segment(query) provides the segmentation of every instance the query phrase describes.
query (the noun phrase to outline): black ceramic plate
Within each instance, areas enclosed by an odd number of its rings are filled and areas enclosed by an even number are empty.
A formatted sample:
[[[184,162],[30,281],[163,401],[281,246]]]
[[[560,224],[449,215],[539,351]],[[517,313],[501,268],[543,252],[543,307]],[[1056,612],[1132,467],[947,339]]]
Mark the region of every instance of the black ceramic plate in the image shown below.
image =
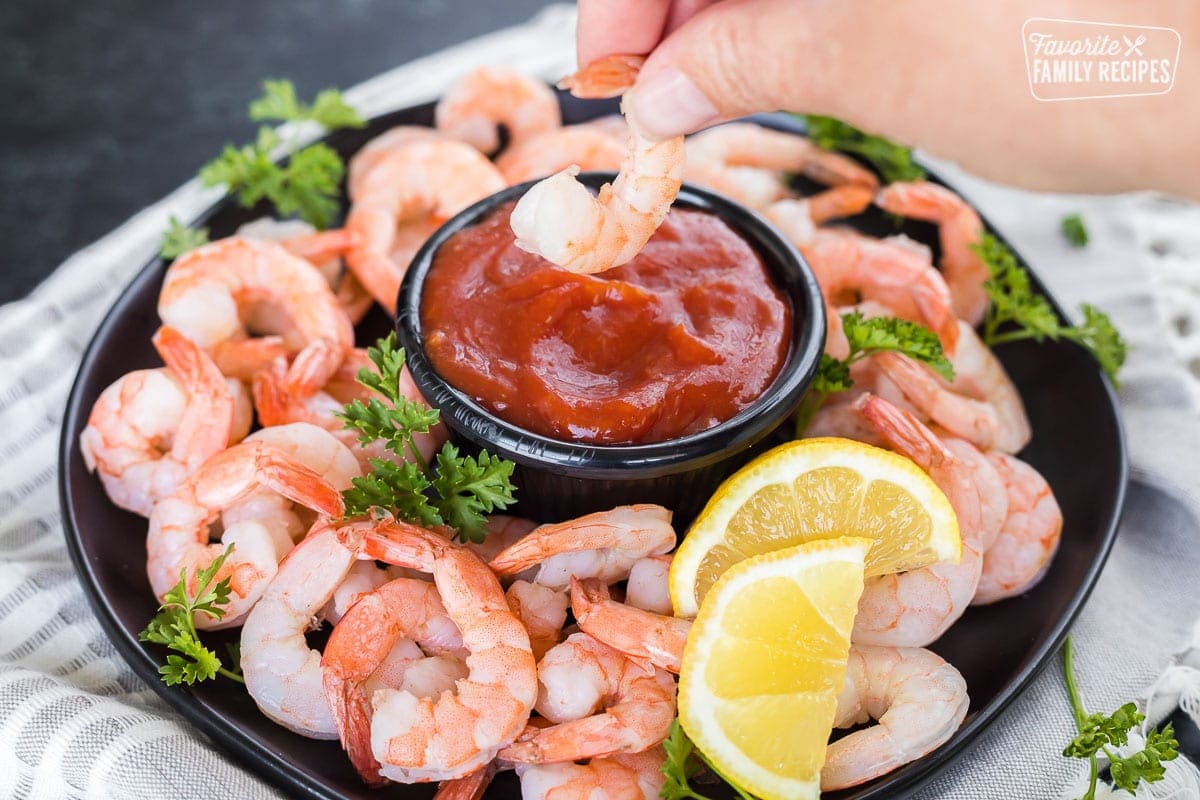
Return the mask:
[[[970,691],[970,710],[960,731],[941,749],[870,784],[828,797],[862,800],[900,797],[930,778],[972,743],[1050,660],[1094,583],[1112,544],[1124,496],[1127,468],[1120,421],[1112,389],[1088,354],[1072,345],[1019,343],[1002,346],[998,353],[1025,398],[1035,435],[1022,457],[1041,471],[1055,491],[1066,517],[1061,546],[1046,578],[1028,594],[988,607],[970,609],[933,648],[962,671]],[[164,686],[155,671],[164,653],[141,644],[136,637],[156,609],[145,573],[144,520],[114,507],[96,479],[85,471],[77,440],[93,403],[104,388],[127,371],[159,365],[149,339],[159,323],[155,309],[165,264],[156,259],[145,266],[110,310],[85,353],[65,413],[60,452],[60,495],[69,549],[89,599],[107,633],[135,671],[185,717],[253,771],[298,796],[320,798],[416,798],[432,796],[433,786],[393,786],[371,791],[360,782],[337,744],[300,738],[263,717],[241,687],[221,679],[189,688]],[[397,124],[431,124],[432,105],[423,105],[379,117],[364,130],[334,133],[327,141],[346,158],[373,136]],[[264,208],[248,211],[223,201],[201,219],[215,238],[231,234],[238,225],[269,211]],[[582,102],[563,96],[565,121],[577,122],[615,110],[614,104]],[[511,773],[499,777],[487,794],[492,798],[519,798],[519,786]],[[861,217],[861,228],[877,235],[895,231],[892,221],[877,213]],[[360,343],[387,331],[389,322],[378,312],[360,327]],[[936,230],[930,225],[909,222],[902,231],[936,248]],[[764,124],[800,130],[789,117],[763,117]],[[210,636],[220,645],[223,635]]]

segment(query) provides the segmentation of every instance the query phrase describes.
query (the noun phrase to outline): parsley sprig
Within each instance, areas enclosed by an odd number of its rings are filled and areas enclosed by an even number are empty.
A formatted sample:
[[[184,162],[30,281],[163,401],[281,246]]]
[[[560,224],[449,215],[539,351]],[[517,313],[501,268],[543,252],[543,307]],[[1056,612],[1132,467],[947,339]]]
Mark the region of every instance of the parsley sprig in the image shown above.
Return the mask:
[[[1177,758],[1178,743],[1169,724],[1160,730],[1151,730],[1147,735],[1143,749],[1127,756],[1120,756],[1112,749],[1127,745],[1130,731],[1141,726],[1145,719],[1133,702],[1124,704],[1109,715],[1087,713],[1083,706],[1074,676],[1072,640],[1068,636],[1063,649],[1063,665],[1067,694],[1073,710],[1078,733],[1062,752],[1065,757],[1089,759],[1089,788],[1079,800],[1094,800],[1099,778],[1098,754],[1102,753],[1108,759],[1111,778],[1116,787],[1133,794],[1142,780],[1151,783],[1162,780],[1165,772],[1162,762]]]
[[[1081,215],[1077,213],[1073,213],[1062,218],[1060,222],[1060,230],[1066,240],[1073,246],[1077,248],[1085,247],[1088,243],[1089,237],[1084,221]]]
[[[189,591],[186,570],[181,570],[179,582],[165,594],[156,615],[139,635],[139,640],[163,645],[175,652],[167,656],[167,663],[159,667],[158,671],[167,685],[188,684],[213,679],[219,674],[243,684],[236,653],[231,651],[233,669],[227,669],[217,654],[201,642],[195,624],[195,614],[204,614],[218,621],[225,616],[231,590],[229,576],[214,584],[215,577],[235,546],[231,545],[206,568],[198,571],[195,576],[196,590],[194,595]]]
[[[431,466],[421,454],[414,437],[429,432],[438,421],[440,412],[405,397],[398,386],[406,352],[397,348],[394,332],[367,350],[375,369],[365,368],[359,372],[358,381],[383,397],[349,402],[340,415],[348,428],[356,430],[363,445],[382,439],[389,450],[407,460],[400,464],[381,458],[370,458],[371,474],[353,479],[353,485],[343,493],[347,517],[366,514],[373,508],[384,508],[403,518],[424,525],[447,525],[464,540],[482,541],[486,533],[486,515],[505,508],[515,502],[511,478],[515,465],[510,461],[483,451],[477,456],[461,455],[456,447],[446,442]]]
[[[298,149],[296,141],[286,142],[287,161],[281,164],[274,160],[274,153],[286,143],[275,129],[263,125],[259,130],[254,142],[240,147],[228,144],[219,156],[201,169],[199,178],[206,186],[224,185],[243,207],[251,207],[266,199],[283,215],[298,214],[301,218],[319,228],[325,228],[334,220],[339,209],[339,188],[345,169],[341,158],[328,145],[317,143]],[[264,94],[249,105],[250,118],[257,121],[315,122],[330,130],[364,127],[365,122],[352,107],[346,104],[337,90],[328,89],[319,93],[312,104],[304,104],[297,99],[294,88],[289,81],[269,80],[264,82]]]
[[[842,326],[850,347],[848,356],[839,360],[827,354],[823,354],[812,382],[797,414],[795,432],[797,438],[801,436],[816,412],[829,394],[847,390],[853,386],[849,368],[856,362],[875,353],[884,352],[898,352],[930,366],[940,375],[950,381],[954,376],[953,366],[944,353],[940,340],[932,331],[912,321],[889,317],[866,318],[860,311],[842,314]]]
[[[844,122],[828,116],[804,115],[808,135],[815,143],[827,149],[837,150],[861,156],[875,166],[886,182],[919,180],[926,176],[926,171],[913,161],[911,148],[905,147],[882,137],[866,133]]]
[[[734,783],[713,766],[711,762],[696,748],[676,718],[673,722],[668,737],[662,742],[667,757],[661,769],[666,779],[659,796],[665,800],[712,800],[691,787],[690,780],[705,767],[719,777],[735,791],[742,800],[756,800],[754,796],[745,791]]]
[[[1033,291],[1028,273],[1018,262],[1013,252],[991,234],[985,234],[973,248],[989,268],[991,276],[985,284],[990,303],[983,327],[983,341],[990,346],[1026,339],[1037,341],[1066,339],[1075,342],[1090,352],[1114,384],[1128,354],[1128,346],[1107,315],[1096,307],[1086,304],[1081,307],[1084,317],[1083,323],[1076,326],[1063,326],[1046,297]]]
[[[159,253],[163,259],[173,259],[208,242],[209,238],[209,228],[189,228],[172,215],[169,219],[168,227],[164,234]]]

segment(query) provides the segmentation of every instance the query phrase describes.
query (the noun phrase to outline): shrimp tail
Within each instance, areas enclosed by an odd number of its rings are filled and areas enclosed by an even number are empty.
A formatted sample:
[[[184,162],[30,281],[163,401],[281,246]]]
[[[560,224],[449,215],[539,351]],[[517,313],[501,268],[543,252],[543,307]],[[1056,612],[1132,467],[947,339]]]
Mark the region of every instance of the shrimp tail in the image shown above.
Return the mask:
[[[577,622],[582,630],[607,645],[621,652],[628,658],[643,667],[656,666],[675,674],[679,673],[683,649],[691,626],[688,621],[672,617],[661,616],[613,601],[605,582],[595,579],[581,580],[571,577],[571,606]]]
[[[234,400],[224,376],[212,360],[204,351],[175,328],[163,326],[154,335],[152,341],[166,364],[179,378],[190,394],[188,408],[182,417],[171,448],[171,456],[192,471],[210,456],[223,450],[230,440],[234,417]]]
[[[548,556],[564,552],[610,548],[617,548],[628,542],[629,526],[612,524],[613,515],[634,516],[630,523],[639,525],[670,524],[671,512],[661,506],[639,504],[591,514],[566,522],[540,526],[493,558],[488,566],[499,575],[510,575],[518,573],[545,560]]]
[[[645,61],[645,56],[635,55],[615,54],[593,61],[575,73],[560,80],[557,85],[559,89],[568,90],[576,97],[588,99],[598,99],[618,97],[633,85]]]
[[[287,364],[285,359],[279,358],[268,367],[257,372],[254,376],[252,384],[252,393],[256,412],[262,425],[268,427],[286,424],[292,421],[289,413],[290,399],[287,394],[286,383]]]
[[[335,373],[348,353],[347,349],[339,343],[328,339],[319,338],[311,341],[296,356],[288,372],[287,379],[287,390],[290,395],[297,398],[312,397]]]
[[[236,340],[225,340],[217,343],[213,350],[212,356],[219,369],[224,375],[249,383],[258,371],[268,367],[277,359],[285,359],[289,355],[282,336],[270,335],[259,337]]]
[[[332,518],[340,517],[344,512],[344,503],[341,493],[336,489],[317,472],[300,461],[280,451],[269,448],[270,452],[265,452],[258,457],[256,467],[259,473],[261,484],[290,500]]]
[[[344,228],[340,228],[295,237],[279,242],[283,247],[293,254],[311,262],[321,262],[342,254],[358,244],[357,232]]]

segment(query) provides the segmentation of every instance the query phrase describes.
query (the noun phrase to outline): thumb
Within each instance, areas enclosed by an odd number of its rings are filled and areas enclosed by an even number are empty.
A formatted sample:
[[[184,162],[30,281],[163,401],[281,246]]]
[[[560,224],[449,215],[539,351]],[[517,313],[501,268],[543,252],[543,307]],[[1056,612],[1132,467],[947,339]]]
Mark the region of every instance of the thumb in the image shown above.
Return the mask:
[[[830,13],[828,3],[791,0],[727,0],[708,7],[670,34],[648,57],[635,86],[626,95],[625,109],[640,131],[658,140],[688,133],[711,124],[755,112],[791,107],[799,95],[811,106],[824,81],[811,65],[825,63],[818,53],[826,49],[828,38],[821,35],[822,18]]]

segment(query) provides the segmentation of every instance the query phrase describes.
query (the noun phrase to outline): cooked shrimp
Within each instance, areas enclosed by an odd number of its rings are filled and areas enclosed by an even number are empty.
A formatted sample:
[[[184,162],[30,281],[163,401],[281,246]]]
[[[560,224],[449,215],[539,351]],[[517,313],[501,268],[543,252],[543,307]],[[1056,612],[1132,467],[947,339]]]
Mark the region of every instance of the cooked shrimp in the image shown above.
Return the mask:
[[[321,660],[326,694],[336,722],[340,739],[357,771],[370,784],[381,783],[380,765],[371,750],[371,699],[364,683],[385,661],[399,641],[408,640],[419,646],[425,641],[432,641],[438,648],[444,645],[445,626],[437,621],[447,619],[436,585],[411,578],[397,578],[363,596],[338,623],[330,637]],[[402,685],[389,688],[402,691]]]
[[[480,800],[499,768],[493,762],[461,778],[441,782],[433,800]]]
[[[614,601],[603,581],[572,578],[571,607],[577,622],[584,632],[641,664],[648,664],[678,675],[683,651],[692,623],[688,620],[655,613]]]
[[[876,201],[884,210],[907,217],[938,223],[942,251],[941,268],[950,289],[955,314],[973,326],[982,322],[989,300],[983,284],[991,277],[988,267],[972,247],[980,241],[984,231],[980,216],[964,199],[945,187],[925,181],[890,183],[877,194]]]
[[[863,416],[893,450],[909,458],[928,474],[946,495],[957,516],[962,542],[962,557],[960,563],[940,562],[924,568],[898,574],[880,576],[866,581],[851,637],[855,644],[923,647],[940,637],[950,625],[960,617],[974,595],[979,579],[982,561],[983,514],[972,468],[953,454],[940,439],[914,416],[873,395],[865,395],[855,402]]]
[[[353,345],[353,327],[322,275],[311,265],[276,243],[233,237],[207,244],[180,257],[167,270],[157,309],[164,322],[179,329],[183,334],[214,354],[214,359],[226,375],[249,381],[254,371],[281,355],[295,354],[288,372],[289,392],[304,397],[318,390],[336,370]],[[267,332],[278,336],[262,339],[251,338]]]
[[[982,525],[981,544],[985,552],[984,567],[986,572],[986,552],[996,541],[1008,515],[1009,509],[1008,491],[1003,480],[992,459],[967,440],[956,437],[939,427],[932,427],[934,431],[949,450],[972,469],[974,482],[979,493]]]
[[[548,651],[538,666],[539,691],[536,710],[556,725],[541,729],[501,750],[498,756],[503,760],[519,763],[554,763],[645,751],[666,738],[675,715],[675,682],[668,673],[650,666],[642,666],[585,633],[575,633]]]
[[[432,574],[447,615],[456,625],[469,654],[466,659],[469,675],[456,683],[457,693],[444,692],[435,698],[422,698],[402,690],[378,690],[370,700],[372,715],[368,733],[360,723],[348,732],[356,748],[367,748],[380,763],[381,776],[407,783],[461,778],[491,761],[499,750],[514,741],[523,730],[537,695],[537,675],[527,632],[509,608],[497,579],[478,556],[432,532],[395,520],[346,525],[343,532],[364,537],[363,556]]]
[[[351,487],[353,478],[361,474],[360,464],[348,448],[327,431],[310,424],[301,422],[264,428],[247,437],[245,441],[266,443],[313,470],[339,493]],[[270,532],[280,558],[312,527],[313,512],[268,488],[261,488],[225,506],[221,514],[221,521],[225,528],[255,523]]]
[[[218,579],[231,578],[231,593],[226,615],[221,621],[199,616],[195,622],[199,628],[221,628],[239,624],[277,572],[280,554],[274,536],[256,520],[224,527],[220,544],[209,544],[210,529],[225,510],[265,487],[292,501],[329,516],[340,516],[343,509],[341,494],[310,467],[265,442],[243,442],[213,456],[183,482],[175,492],[158,503],[152,510],[147,538],[147,570],[151,588],[159,599],[177,583],[183,573],[192,585],[196,571],[205,568],[231,544],[237,545],[218,573]]]
[[[531,567],[539,566],[534,582],[559,590],[568,588],[571,577],[598,577],[610,583],[626,579],[634,563],[643,557],[669,552],[675,545],[675,533],[670,523],[672,513],[661,506],[643,504],[617,507],[609,511],[593,513],[570,521],[540,526],[493,558],[489,565],[498,575],[513,575]]]
[[[960,329],[961,353],[956,352],[951,360],[955,367],[955,381],[948,385],[926,367],[901,354],[881,353],[875,359],[878,367],[920,413],[954,434],[986,450],[993,449],[1015,454],[1029,442],[1032,430],[1019,393],[1000,363],[964,322]]]
[[[969,706],[966,683],[960,673],[936,654],[921,648],[870,647],[856,644],[851,647],[845,686],[838,699],[835,727],[843,728],[876,720],[876,724],[853,732],[829,744],[821,774],[821,791],[832,791],[857,785],[885,774],[928,753],[945,743],[961,725]]]
[[[343,272],[340,257],[353,243],[355,237],[343,228],[320,231],[305,221],[293,219],[280,220],[270,217],[260,217],[238,227],[234,235],[243,238],[275,242],[281,245],[290,252],[312,263],[326,279],[332,289],[336,290],[340,276]]]
[[[347,175],[347,195],[352,200],[357,198],[366,175],[389,153],[402,148],[413,142],[434,140],[442,138],[441,134],[433,128],[414,125],[404,125],[391,128],[370,140],[352,156],[348,164]]]
[[[868,207],[873,196],[872,190],[859,184],[846,184],[831,188],[805,198],[786,198],[775,200],[761,209],[763,213],[796,246],[803,247],[812,243],[818,226],[834,220],[852,216],[861,212]]]
[[[241,636],[241,663],[247,691],[265,716],[303,736],[320,739],[337,739],[337,729],[324,689],[320,653],[310,648],[304,636],[355,563],[362,540],[353,530],[340,532],[325,521],[320,521],[283,561],[259,601],[246,617]]]
[[[1059,544],[1063,522],[1061,510],[1050,487],[1040,473],[1023,461],[1001,453],[993,453],[988,455],[1007,487],[1008,513],[997,539],[984,555],[982,573],[973,603],[986,604],[1022,593],[1038,583],[1045,574]]]
[[[241,382],[226,379],[204,352],[174,329],[164,326],[152,339],[167,368],[129,372],[105,389],[95,403],[80,437],[80,450],[87,468],[97,473],[111,501],[122,508],[148,517],[157,501],[170,494],[208,458],[243,438],[249,430],[252,416],[247,405],[247,394]]]
[[[523,800],[657,800],[665,781],[662,769],[666,757],[662,747],[655,747],[640,753],[623,753],[604,758],[593,759],[587,764],[564,763],[529,765],[517,765],[516,770],[520,777]]]
[[[573,272],[596,273],[624,264],[639,252],[664,219],[681,186],[685,154],[682,136],[655,143],[641,134],[636,120],[627,118],[631,129],[629,150],[615,181],[601,189],[598,197],[575,179],[578,169],[572,166],[534,185],[517,203],[511,214],[511,225],[518,246]],[[613,56],[585,67],[569,79],[572,90],[579,96],[614,96],[632,85],[637,72],[636,61]],[[609,70],[616,64],[615,76]]]
[[[383,399],[357,381],[357,374],[363,368],[373,367],[364,349],[354,348],[347,356],[344,362],[320,390],[307,397],[295,397],[288,391],[286,362],[280,358],[255,374],[253,382],[254,405],[261,423],[266,426],[276,426],[296,422],[310,423],[328,431],[351,450],[365,470],[369,468],[369,458],[383,458],[395,461],[400,457],[386,448],[380,439],[364,446],[355,430],[346,428],[344,420],[339,416],[346,404],[354,400]],[[430,460],[449,436],[444,425],[438,423],[427,432],[413,437],[422,458]],[[402,395],[411,400],[426,404],[406,367],[400,373],[399,388]]]
[[[937,333],[947,353],[953,353],[958,337],[958,321],[950,304],[949,291],[941,275],[932,266],[925,254],[898,236],[881,241],[849,230],[820,229],[801,249],[812,267],[824,297],[835,306],[851,304],[863,299],[878,301],[899,316],[924,325]]]
[[[337,588],[318,616],[325,621],[335,625],[340,621],[357,600],[391,580],[387,569],[380,568],[372,561],[357,561]]]
[[[488,516],[485,526],[488,533],[481,543],[469,542],[464,544],[487,563],[538,527],[537,523],[522,518],[498,514]]]
[[[516,617],[522,622],[529,634],[531,647],[535,660],[540,661],[546,651],[558,644],[566,619],[569,602],[567,593],[522,580],[513,581],[506,593],[507,602]]]
[[[762,212],[778,201],[782,201],[791,195],[784,175],[771,170],[753,167],[729,166],[714,162],[693,159],[690,155],[685,166],[684,178],[685,182],[703,187],[728,197],[750,208]]]
[[[492,155],[500,145],[498,126],[504,125],[511,143],[521,143],[534,136],[558,128],[562,121],[557,97],[546,83],[507,67],[492,66],[478,68],[462,77],[445,92],[435,109],[435,127],[443,134],[465,142],[486,155]]]
[[[473,203],[504,187],[507,183],[494,165],[473,148],[461,142],[445,139],[413,141],[402,147],[385,151],[363,178],[356,197],[350,208],[345,227],[358,237],[358,243],[346,255],[347,266],[374,298],[390,312],[394,312],[399,286],[410,261],[430,229]],[[406,231],[403,252],[397,250],[398,230]]]
[[[609,132],[593,125],[574,125],[551,130],[512,144],[497,158],[496,165],[510,184],[515,184],[549,175],[574,166],[584,171],[603,170],[615,170],[619,168],[626,152],[625,145]]]
[[[843,154],[821,148],[805,137],[768,128],[749,122],[735,122],[714,127],[696,134],[689,139],[687,144],[688,160],[720,165],[726,167],[756,167],[780,172],[799,173],[825,186],[856,184],[872,189],[878,186],[878,180],[874,174]]]
[[[634,563],[629,572],[625,602],[631,606],[658,614],[671,615],[673,610],[669,592],[668,574],[673,559],[673,555],[656,555],[643,558]]]

